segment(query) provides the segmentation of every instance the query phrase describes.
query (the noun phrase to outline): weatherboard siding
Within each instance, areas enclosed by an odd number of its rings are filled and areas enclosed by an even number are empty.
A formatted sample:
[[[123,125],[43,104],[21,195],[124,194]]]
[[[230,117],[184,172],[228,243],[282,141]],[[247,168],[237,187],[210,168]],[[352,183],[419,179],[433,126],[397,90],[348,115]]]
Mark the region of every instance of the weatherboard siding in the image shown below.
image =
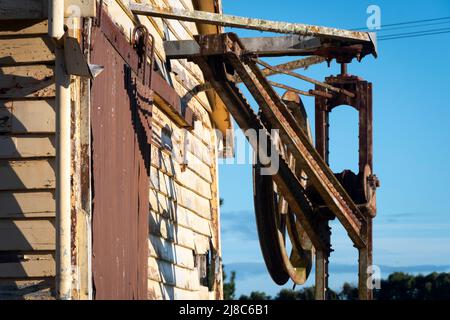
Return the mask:
[[[55,121],[54,102],[55,90],[53,74],[54,66],[54,58],[52,40],[46,35],[47,21],[25,21],[18,23],[0,23],[0,249],[0,299],[51,299],[53,290],[55,271],[54,251],[55,247],[54,195],[55,181],[54,163],[55,159]]]
[[[206,266],[198,266],[199,257],[216,253],[220,255],[218,214],[219,198],[217,188],[217,152],[214,125],[211,119],[212,107],[206,93],[191,94],[193,89],[204,82],[203,74],[196,64],[184,60],[170,61],[170,68],[165,68],[164,40],[191,39],[199,32],[195,23],[154,18],[139,17],[136,21],[126,8],[126,1],[113,0],[104,2],[106,10],[125,36],[129,37],[136,22],[143,23],[155,37],[155,55],[157,63],[186,106],[193,110],[195,117],[193,128],[185,130],[177,126],[176,122],[157,105],[154,106],[152,125],[151,168],[149,185],[150,207],[148,234],[148,299],[216,299],[222,296],[221,273],[216,274],[213,287],[201,286],[200,275]],[[54,53],[52,41],[47,36],[47,21],[19,21],[0,24],[0,230],[0,295],[0,299],[50,299],[54,297],[55,255],[55,118]],[[78,145],[82,139],[79,121],[81,82],[73,79],[72,88],[74,149],[73,169],[74,191],[79,192],[79,184],[86,172],[80,169],[81,161]],[[77,231],[73,240],[75,248],[87,245],[89,228],[81,230],[88,218],[87,213],[79,209],[80,195],[75,193],[72,201],[77,211],[73,230]],[[193,9],[193,3],[188,0],[150,0],[156,5]],[[72,260],[76,264],[83,263],[75,252]],[[79,275],[74,275],[74,282],[79,281]]]

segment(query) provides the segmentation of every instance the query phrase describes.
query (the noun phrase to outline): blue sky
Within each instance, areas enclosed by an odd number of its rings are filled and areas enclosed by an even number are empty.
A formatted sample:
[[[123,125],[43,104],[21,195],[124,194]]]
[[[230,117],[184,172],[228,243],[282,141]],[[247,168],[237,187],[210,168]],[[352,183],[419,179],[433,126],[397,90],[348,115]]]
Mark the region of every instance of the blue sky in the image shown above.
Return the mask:
[[[450,33],[424,37],[393,40],[380,42],[378,46],[379,58],[368,57],[361,63],[353,62],[348,71],[374,83],[374,169],[382,184],[377,194],[378,206],[378,215],[374,222],[374,264],[381,266],[382,276],[386,276],[395,269],[411,272],[445,271],[450,269],[450,189],[447,184],[450,180],[450,127],[449,82]],[[420,1],[322,1],[223,0],[224,12],[229,14],[342,28],[357,28],[366,26],[367,7],[373,3],[381,8],[382,24],[437,18],[450,16],[450,0]],[[280,290],[270,279],[265,271],[257,237],[253,208],[251,165],[220,165],[220,193],[225,202],[222,208],[222,242],[224,263],[229,271],[238,270],[237,290],[239,294],[261,289],[273,295]],[[349,108],[343,108],[332,114],[330,166],[337,172],[357,168],[357,113]],[[357,282],[356,268],[357,254],[339,224],[333,223],[333,252],[330,263],[331,272],[330,279],[331,287],[338,288],[344,281]],[[301,73],[320,80],[340,70],[334,62],[330,69],[324,64],[312,67]],[[272,79],[303,89],[308,89],[312,86],[295,79],[278,76]],[[303,100],[306,105],[310,120],[314,118],[314,101],[306,96]],[[227,29],[243,36],[262,36],[261,32],[235,29]],[[385,31],[379,35],[416,31],[412,30]],[[290,59],[279,58],[267,60],[273,65]],[[449,27],[448,25],[425,27],[429,29]]]

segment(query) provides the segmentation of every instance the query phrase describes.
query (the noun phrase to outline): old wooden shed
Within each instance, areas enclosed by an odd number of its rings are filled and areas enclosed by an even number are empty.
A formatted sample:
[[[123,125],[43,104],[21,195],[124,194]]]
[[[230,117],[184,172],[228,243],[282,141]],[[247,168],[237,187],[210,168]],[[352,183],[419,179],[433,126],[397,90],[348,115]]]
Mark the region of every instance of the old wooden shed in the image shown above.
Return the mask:
[[[222,102],[214,92],[202,90],[203,74],[196,65],[184,59],[166,61],[163,40],[191,39],[198,34],[221,33],[221,27],[157,18],[138,17],[129,10],[127,1],[66,1],[64,23],[67,27],[64,53],[67,72],[72,73],[67,88],[70,100],[70,227],[66,234],[59,234],[55,221],[56,179],[62,168],[55,163],[56,149],[55,133],[58,113],[55,97],[62,89],[55,85],[58,69],[58,44],[48,34],[50,0],[1,0],[0,5],[0,299],[52,299],[58,297],[73,299],[221,299],[222,287],[217,158],[231,152],[223,148],[219,136],[231,127],[230,118]],[[180,8],[221,13],[221,0],[152,0],[147,2],[161,7]],[[66,292],[58,292],[55,279],[57,259],[69,261],[69,268],[65,270]],[[66,237],[71,245],[63,252],[56,252],[56,239]]]

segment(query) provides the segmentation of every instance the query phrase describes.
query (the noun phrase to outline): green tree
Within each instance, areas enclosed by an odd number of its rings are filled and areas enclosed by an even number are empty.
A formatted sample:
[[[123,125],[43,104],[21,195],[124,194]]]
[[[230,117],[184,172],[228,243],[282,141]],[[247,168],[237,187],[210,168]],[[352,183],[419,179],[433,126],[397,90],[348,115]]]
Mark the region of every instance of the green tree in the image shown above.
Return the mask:
[[[353,285],[346,282],[345,282],[340,293],[339,294],[339,299],[342,300],[358,300],[358,288]]]
[[[230,281],[226,283],[227,277],[227,276],[225,272],[225,266],[223,266],[223,286],[224,300],[233,300],[235,299],[235,295],[236,285],[235,286],[236,272],[232,270],[231,274]]]
[[[252,291],[254,292],[251,292],[250,296],[244,295],[240,295],[242,296],[238,299],[241,300],[251,300],[256,301],[271,300],[271,297],[269,296],[264,292],[256,291]]]
[[[390,274],[387,279],[381,281],[381,288],[374,291],[374,298],[377,300],[450,300],[450,273],[432,273],[428,275],[418,275],[416,276],[400,272]],[[299,290],[283,289],[273,298],[263,292],[255,291],[248,295],[242,295],[238,300],[314,300],[314,287],[306,287]],[[337,293],[332,290],[328,290],[328,300],[358,300],[358,288],[352,284],[344,283],[341,291]],[[225,283],[224,288],[225,297],[230,297],[234,300],[235,280],[235,274],[233,271],[230,283]]]

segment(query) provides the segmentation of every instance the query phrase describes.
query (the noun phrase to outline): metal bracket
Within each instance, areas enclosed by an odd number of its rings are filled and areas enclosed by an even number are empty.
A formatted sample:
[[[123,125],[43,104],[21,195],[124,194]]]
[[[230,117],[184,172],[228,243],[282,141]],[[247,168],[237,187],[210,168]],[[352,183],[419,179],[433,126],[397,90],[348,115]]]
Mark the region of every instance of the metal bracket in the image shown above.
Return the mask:
[[[103,71],[104,67],[99,65],[88,64],[78,41],[78,39],[71,37],[64,37],[64,48],[65,64],[66,70],[69,75],[79,76],[87,78],[93,79],[99,75]]]

